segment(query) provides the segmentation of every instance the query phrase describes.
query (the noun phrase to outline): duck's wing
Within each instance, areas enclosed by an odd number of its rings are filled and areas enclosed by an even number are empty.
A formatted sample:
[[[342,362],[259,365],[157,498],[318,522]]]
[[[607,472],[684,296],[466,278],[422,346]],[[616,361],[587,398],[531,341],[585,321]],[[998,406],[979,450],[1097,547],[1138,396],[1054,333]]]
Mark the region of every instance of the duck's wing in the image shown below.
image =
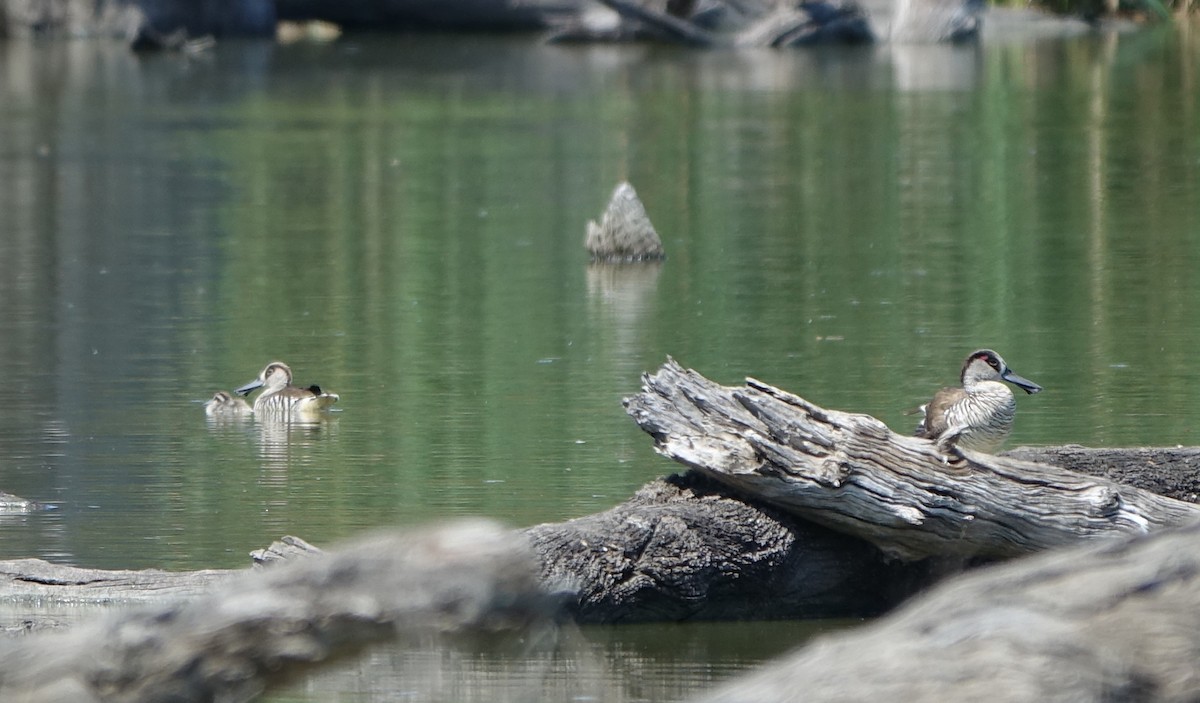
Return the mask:
[[[336,403],[339,399],[339,394],[323,392],[314,397],[312,404],[317,409],[324,410]]]
[[[915,436],[930,439],[937,439],[949,427],[946,418],[947,410],[966,396],[966,391],[958,387],[944,387],[936,393],[929,403],[922,407],[924,417],[916,429]]]

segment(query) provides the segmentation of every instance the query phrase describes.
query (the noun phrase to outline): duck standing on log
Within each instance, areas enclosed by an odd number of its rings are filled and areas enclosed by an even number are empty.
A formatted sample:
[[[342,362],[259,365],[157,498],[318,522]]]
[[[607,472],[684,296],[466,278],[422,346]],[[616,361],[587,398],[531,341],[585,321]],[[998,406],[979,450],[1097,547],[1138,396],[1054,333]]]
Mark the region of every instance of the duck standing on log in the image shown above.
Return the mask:
[[[320,411],[332,406],[340,397],[336,394],[323,392],[317,385],[303,387],[292,385],[292,371],[284,362],[275,361],[268,364],[256,379],[235,390],[237,394],[244,396],[261,386],[264,390],[255,400],[253,406],[254,414],[260,418],[288,420],[293,418],[302,419],[312,419]]]
[[[994,350],[982,349],[972,352],[966,359],[962,367],[960,387],[945,387],[938,391],[930,402],[920,407],[924,417],[917,429],[916,436],[935,440],[940,450],[948,452],[953,446],[989,453],[995,452],[1010,434],[1015,413],[1016,405],[1013,393],[1002,381],[1007,381],[1031,394],[1043,391],[1041,386],[1014,373]]]

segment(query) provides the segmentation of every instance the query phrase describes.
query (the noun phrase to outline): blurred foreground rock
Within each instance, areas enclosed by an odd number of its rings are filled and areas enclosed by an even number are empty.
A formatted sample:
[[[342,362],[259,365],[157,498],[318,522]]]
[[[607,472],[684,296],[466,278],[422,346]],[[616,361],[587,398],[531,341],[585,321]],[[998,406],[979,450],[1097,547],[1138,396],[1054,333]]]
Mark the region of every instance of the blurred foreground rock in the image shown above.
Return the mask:
[[[316,665],[359,652],[369,644],[402,639],[518,632],[547,625],[554,609],[536,580],[536,565],[524,539],[491,523],[475,521],[409,533],[377,535],[322,555],[315,555],[225,581],[208,595],[129,610],[120,609],[62,631],[43,632],[0,642],[0,700],[28,703],[170,701],[178,703],[249,700]]]
[[[753,701],[757,703],[861,701],[1037,703],[1100,701],[1151,703],[1200,700],[1200,675],[1195,664],[1200,647],[1200,524],[1179,529],[1120,539],[1104,544],[1057,551],[974,572],[947,583],[876,623],[822,638],[758,671],[731,680],[700,700],[706,703]]]

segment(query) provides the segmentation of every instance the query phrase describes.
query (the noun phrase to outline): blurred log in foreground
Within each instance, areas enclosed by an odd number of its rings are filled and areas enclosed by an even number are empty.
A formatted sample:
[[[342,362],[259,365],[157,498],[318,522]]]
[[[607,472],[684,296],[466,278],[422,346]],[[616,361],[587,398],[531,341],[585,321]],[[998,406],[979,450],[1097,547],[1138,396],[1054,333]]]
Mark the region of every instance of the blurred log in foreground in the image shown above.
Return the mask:
[[[475,521],[403,535],[387,534],[363,540],[326,555],[317,555],[241,576],[209,594],[189,601],[116,611],[64,631],[37,633],[0,642],[0,700],[33,702],[196,701],[245,701],[319,664],[357,652],[370,643],[421,636],[524,631],[546,622],[553,609],[536,582],[536,566],[524,538],[493,524]]]
[[[1147,533],[1200,519],[1200,507],[1136,488],[1042,464],[958,449],[954,457],[941,455],[930,441],[897,434],[871,416],[826,410],[795,395],[750,378],[744,387],[723,387],[670,360],[657,373],[643,377],[643,392],[625,401],[628,413],[655,439],[657,451],[741,493],[840,532],[864,539],[892,556],[912,560],[933,556],[1004,558],[1119,534]]]
[[[1200,650],[1200,524],[1035,556],[958,577],[870,626],[820,638],[799,651],[748,675],[735,678],[700,700],[706,703],[749,701],[760,703],[893,700],[915,703],[950,701],[988,701],[999,703],[1106,701],[1168,702],[1200,700],[1200,675],[1195,664]]]

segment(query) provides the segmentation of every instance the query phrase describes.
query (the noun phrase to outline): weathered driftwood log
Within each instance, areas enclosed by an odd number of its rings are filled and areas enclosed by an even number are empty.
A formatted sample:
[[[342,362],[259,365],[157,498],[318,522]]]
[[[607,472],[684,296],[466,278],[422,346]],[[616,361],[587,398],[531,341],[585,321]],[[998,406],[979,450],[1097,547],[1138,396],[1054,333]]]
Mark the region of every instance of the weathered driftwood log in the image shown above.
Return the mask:
[[[1193,503],[1200,502],[1200,447],[1161,447],[1091,448],[1078,445],[1048,447],[1021,447],[1002,453],[1006,456],[1022,460],[1054,465],[1070,470],[1102,477],[1115,482],[1137,487],[1162,495]]]
[[[202,598],[111,614],[63,631],[40,633],[0,642],[0,700],[28,702],[243,701],[315,665],[358,651],[370,643],[417,636],[522,630],[542,622],[553,610],[537,583],[535,563],[525,541],[515,533],[481,521],[403,535],[376,536],[341,550],[244,575]]]
[[[852,617],[879,614],[928,581],[924,569],[883,559],[879,551],[863,541],[844,536],[764,506],[730,497],[720,486],[693,472],[650,483],[622,505],[602,513],[557,524],[539,525],[525,530],[541,563],[542,578],[547,588],[563,596],[576,620],[585,623],[675,621],[709,619],[760,619]]]
[[[1123,533],[1146,533],[1200,519],[1200,507],[1127,486],[1045,465],[962,450],[951,458],[939,453],[931,441],[896,434],[873,417],[823,409],[797,396],[752,379],[742,388],[723,387],[671,361],[644,379],[643,393],[626,400],[627,412],[655,439],[657,451],[732,488],[831,528],[869,541],[889,554],[909,560],[930,556],[1007,557]]]
[[[274,0],[279,19],[296,21],[319,20],[331,22],[350,29],[395,29],[434,28],[447,29],[480,28],[509,30],[542,29],[555,20],[577,12],[581,4],[580,0]]]
[[[1200,669],[1195,665],[1200,648],[1200,525],[1053,552],[979,570],[946,583],[873,625],[816,640],[802,650],[747,676],[736,678],[702,699],[706,703],[804,701],[808,702],[892,700],[916,703],[948,701],[1037,702],[1119,701],[1160,702],[1200,700]]]
[[[256,565],[263,565],[308,556],[324,553],[321,549],[300,538],[292,536],[285,536],[266,548],[252,551],[250,555]]]
[[[101,5],[92,0],[27,0],[23,2],[0,2],[0,38],[57,35],[74,37],[95,35],[125,38],[132,35],[145,14],[133,4],[109,2]]]
[[[45,505],[31,500],[25,499],[15,495],[0,491],[0,513],[26,513],[39,511],[48,508]]]
[[[987,5],[983,0],[898,0],[892,22],[891,40],[900,43],[926,43],[967,41],[978,37],[982,22],[982,17]]]
[[[600,514],[528,529],[546,586],[560,593],[579,622],[671,621],[688,619],[857,617],[877,614],[938,578],[955,564],[924,563],[914,566],[885,559],[880,551],[857,538],[841,535],[691,472],[650,483],[626,502]],[[78,620],[78,606],[151,601],[206,594],[243,571],[105,571],[50,564],[38,559],[0,561],[0,603],[6,607],[0,630],[52,627]],[[1069,446],[1014,450],[1011,455],[1042,460],[1190,500],[1200,484],[1200,448],[1091,449]],[[252,554],[258,564],[321,552],[295,536],[286,538]]]
[[[781,5],[754,21],[737,33],[733,43],[740,47],[769,47],[780,48],[804,46],[819,44],[870,44],[876,39],[867,14],[856,2],[830,2],[820,1],[797,4],[791,3]]]
[[[0,630],[23,630],[66,624],[47,615],[48,622],[30,620],[24,608],[55,613],[60,607],[99,606],[141,604],[206,595],[249,570],[213,569],[177,572],[155,569],[133,570],[104,570],[55,564],[39,558],[0,560],[0,604],[7,615],[0,615]],[[261,565],[324,553],[320,549],[296,537],[286,536],[267,547],[250,553],[254,563]]]
[[[664,38],[691,45],[706,47],[718,45],[720,41],[717,36],[693,24],[685,17],[680,17],[670,12],[657,10],[648,3],[641,3],[630,0],[599,0],[604,4],[611,8],[624,18],[630,19],[643,25]]]
[[[588,221],[585,246],[594,261],[611,262],[628,262],[662,260],[664,254],[661,241],[633,187],[627,182],[622,182],[616,187],[598,225],[595,221]]]
[[[828,43],[862,43],[874,41],[875,36],[866,12],[853,0],[810,0],[803,2],[784,0],[745,0],[710,3],[676,2],[669,0],[642,2],[638,0],[599,0],[620,16],[619,24],[595,24],[585,12],[571,22],[561,24],[548,40],[555,42],[576,41],[622,41],[652,39],[700,47],[781,47]]]
[[[182,572],[171,572],[154,569],[140,570],[103,570],[66,566],[31,558],[0,561],[0,603],[10,607],[26,604],[63,603],[100,605],[137,603],[161,600],[165,597],[188,597],[208,593],[218,584],[241,572],[232,570],[205,570]]]

